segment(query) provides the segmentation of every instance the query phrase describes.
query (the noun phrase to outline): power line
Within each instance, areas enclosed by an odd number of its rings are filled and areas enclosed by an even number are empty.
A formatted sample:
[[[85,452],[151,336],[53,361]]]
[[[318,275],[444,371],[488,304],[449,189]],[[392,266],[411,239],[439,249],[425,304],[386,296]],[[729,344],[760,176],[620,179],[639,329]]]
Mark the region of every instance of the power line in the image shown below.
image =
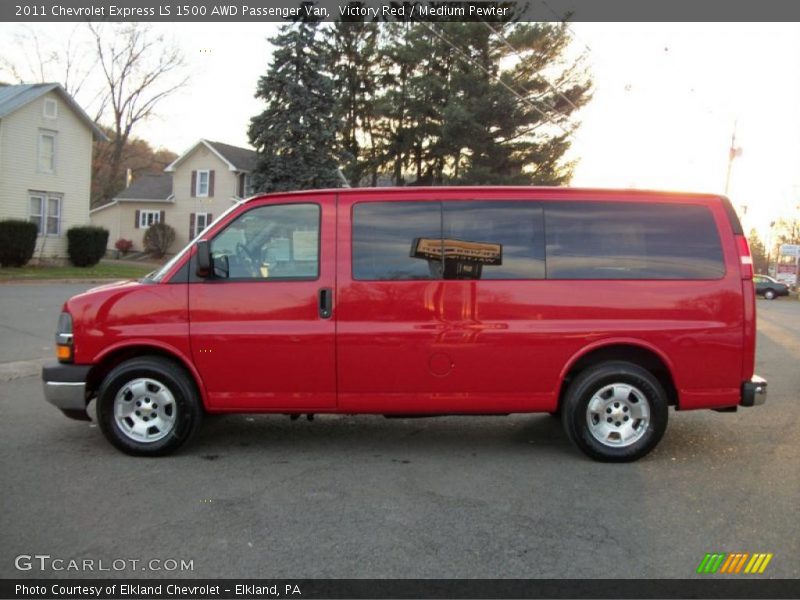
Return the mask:
[[[483,72],[505,88],[518,99],[526,104],[537,112],[548,122],[560,128],[565,134],[570,135],[574,132],[566,128],[534,104],[531,100],[514,89],[505,82],[497,75],[490,71],[437,31],[428,23],[424,21],[420,21],[420,23],[459,54],[464,59],[472,65],[478,68]],[[564,114],[550,107],[547,107],[566,119],[567,118]],[[527,90],[522,90],[528,93]]]
[[[486,21],[482,20],[481,22],[494,34],[519,58],[524,61],[525,59],[521,53],[510,43],[504,35],[493,27]],[[558,89],[546,78],[540,74],[541,79],[545,82],[550,89],[552,91],[558,95],[570,105],[574,110],[578,110],[578,107],[563,93]]]
[[[572,34],[574,38],[580,42],[586,49],[590,54],[593,54],[592,48],[574,32],[574,30],[571,25],[564,17],[564,15],[559,15],[545,0],[541,0],[541,2],[545,7],[549,9],[551,13],[555,16],[557,20],[568,28]]]

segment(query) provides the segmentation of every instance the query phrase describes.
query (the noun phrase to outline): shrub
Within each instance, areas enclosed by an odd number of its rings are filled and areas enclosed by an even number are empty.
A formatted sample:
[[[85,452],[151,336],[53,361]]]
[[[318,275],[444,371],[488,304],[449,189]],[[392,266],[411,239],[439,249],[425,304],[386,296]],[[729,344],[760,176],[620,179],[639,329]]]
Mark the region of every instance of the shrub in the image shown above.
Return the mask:
[[[163,223],[155,223],[149,227],[145,233],[143,240],[145,251],[149,253],[156,258],[160,258],[164,256],[175,239],[175,231],[170,225]]]
[[[133,245],[132,240],[125,239],[120,237],[115,244],[115,248],[120,252],[123,257],[132,249]]]
[[[72,264],[79,267],[88,267],[97,264],[101,258],[105,255],[109,234],[108,230],[101,227],[91,226],[80,226],[71,228],[67,231],[68,247],[68,254]]]
[[[18,267],[25,265],[31,258],[34,252],[38,231],[35,223],[19,220],[2,220],[0,224],[0,265]]]

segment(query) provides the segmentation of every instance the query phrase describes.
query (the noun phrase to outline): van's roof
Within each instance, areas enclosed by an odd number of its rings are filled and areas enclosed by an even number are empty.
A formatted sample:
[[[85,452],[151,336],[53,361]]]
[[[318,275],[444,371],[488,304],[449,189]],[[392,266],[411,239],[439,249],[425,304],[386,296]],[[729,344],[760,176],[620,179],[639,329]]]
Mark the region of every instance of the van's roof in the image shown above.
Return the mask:
[[[590,188],[542,186],[434,186],[424,187],[408,186],[406,187],[370,187],[314,189],[259,194],[244,200],[248,202],[260,198],[319,194],[330,195],[334,194],[375,196],[377,194],[389,196],[410,196],[427,195],[432,199],[466,195],[500,199],[497,194],[510,195],[514,197],[531,196],[549,199],[561,199],[644,198],[657,198],[661,200],[678,200],[682,199],[705,200],[719,200],[724,197],[718,194],[677,191],[637,189]]]

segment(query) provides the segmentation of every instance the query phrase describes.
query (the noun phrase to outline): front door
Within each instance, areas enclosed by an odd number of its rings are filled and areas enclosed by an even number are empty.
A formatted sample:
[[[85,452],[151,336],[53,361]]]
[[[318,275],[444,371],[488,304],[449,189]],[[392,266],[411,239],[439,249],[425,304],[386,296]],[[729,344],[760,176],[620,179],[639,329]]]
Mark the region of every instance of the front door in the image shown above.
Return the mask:
[[[330,195],[323,202],[310,199],[281,204],[279,200],[255,202],[210,239],[215,275],[189,284],[189,311],[192,354],[206,389],[209,409],[224,411],[262,410],[295,412],[334,408],[336,404],[335,349],[335,315],[331,309],[335,282],[335,203]]]

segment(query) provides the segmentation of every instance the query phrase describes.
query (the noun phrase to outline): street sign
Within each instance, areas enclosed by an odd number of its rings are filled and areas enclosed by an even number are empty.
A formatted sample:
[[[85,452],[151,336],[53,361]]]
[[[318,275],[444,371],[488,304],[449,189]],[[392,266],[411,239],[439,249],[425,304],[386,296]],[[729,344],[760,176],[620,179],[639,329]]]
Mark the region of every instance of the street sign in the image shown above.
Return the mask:
[[[780,255],[785,256],[800,257],[800,244],[782,244],[780,247]]]

